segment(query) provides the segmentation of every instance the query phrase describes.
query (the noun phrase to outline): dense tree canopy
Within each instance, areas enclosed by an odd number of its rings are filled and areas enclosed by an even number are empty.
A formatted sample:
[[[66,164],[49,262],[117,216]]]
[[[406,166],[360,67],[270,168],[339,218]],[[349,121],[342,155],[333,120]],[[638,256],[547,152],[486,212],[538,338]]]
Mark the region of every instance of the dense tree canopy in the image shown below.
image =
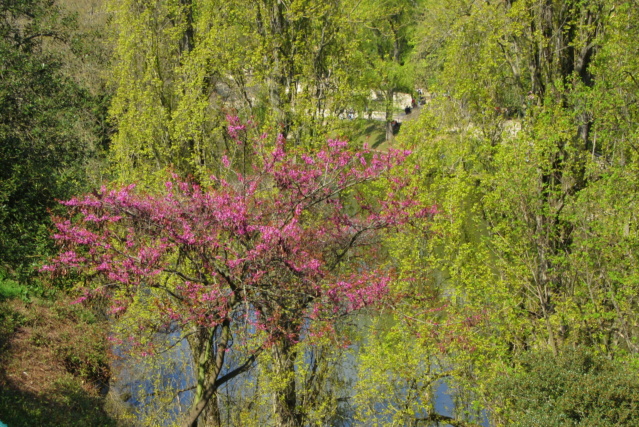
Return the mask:
[[[96,153],[95,115],[92,110],[95,103],[90,94],[62,72],[63,61],[59,54],[45,47],[45,43],[68,44],[74,24],[73,18],[48,2],[37,0],[1,1],[0,6],[0,74],[0,253],[0,266],[16,271],[23,267],[32,268],[36,257],[47,252],[48,209],[57,206],[55,198],[67,198],[83,187],[84,167]]]
[[[297,143],[309,146],[325,139],[336,114],[344,110],[355,92],[351,54],[355,44],[345,6],[341,1],[281,1],[237,2],[168,0],[141,4],[135,1],[120,0],[109,3],[115,15],[115,48],[114,75],[117,91],[110,113],[118,126],[113,149],[116,171],[124,179],[143,177],[148,180],[150,174],[163,174],[169,166],[185,173],[197,175],[219,167],[221,153],[228,141],[220,124],[226,114],[232,112],[246,118],[253,117],[267,132],[283,134]]]
[[[450,96],[434,98],[409,138],[421,155],[422,174],[420,181],[425,193],[439,202],[440,214],[431,243],[413,242],[430,248],[419,255],[427,266],[443,273],[445,278],[436,288],[453,295],[443,317],[453,319],[460,313],[482,313],[483,320],[467,331],[474,351],[459,352],[447,361],[457,370],[456,377],[486,399],[483,404],[497,413],[510,404],[505,397],[493,401],[481,375],[499,377],[516,355],[535,353],[559,355],[576,345],[591,346],[611,357],[637,352],[634,250],[637,236],[633,203],[636,188],[635,133],[627,133],[626,120],[634,116],[633,97],[638,87],[632,84],[636,70],[618,49],[633,37],[634,28],[628,25],[630,2],[570,1],[457,2],[446,10],[435,0],[426,5],[426,19],[420,33],[429,39],[419,41],[419,60],[434,67],[423,72],[432,92],[446,93]],[[464,331],[454,322],[438,322],[441,334],[449,330]],[[426,334],[433,324],[428,322],[421,333]],[[433,352],[426,345],[423,359]],[[514,420],[506,417],[500,421],[508,425]]]

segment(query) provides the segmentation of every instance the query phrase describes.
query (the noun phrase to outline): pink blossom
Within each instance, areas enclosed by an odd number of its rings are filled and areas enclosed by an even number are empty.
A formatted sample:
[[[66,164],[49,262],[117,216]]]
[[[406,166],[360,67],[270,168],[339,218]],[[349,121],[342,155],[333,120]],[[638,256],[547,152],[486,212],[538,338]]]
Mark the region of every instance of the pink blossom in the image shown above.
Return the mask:
[[[252,168],[236,171],[227,153],[220,158],[227,171],[207,182],[193,183],[174,175],[165,185],[163,194],[148,194],[132,185],[62,202],[70,210],[66,217],[55,219],[57,239],[61,252],[40,270],[63,274],[69,271],[85,274],[113,300],[110,312],[116,315],[124,311],[139,289],[150,289],[157,312],[164,322],[191,326],[214,327],[226,319],[245,326],[248,334],[265,345],[283,339],[298,341],[306,318],[312,320],[316,333],[327,333],[334,319],[363,308],[381,306],[388,297],[394,274],[380,268],[375,242],[381,232],[400,230],[437,213],[436,208],[420,202],[417,191],[410,183],[411,172],[403,165],[410,151],[391,150],[387,153],[351,150],[347,141],[329,140],[323,148],[301,154],[286,148],[286,139],[280,135],[270,147],[267,138],[258,135],[250,144],[239,140],[240,134],[247,139],[251,129],[236,117],[228,117],[228,133],[245,149],[251,149]],[[361,186],[377,179],[388,191],[378,200],[369,203]],[[350,275],[342,267],[351,251],[367,269]]]
[[[225,168],[229,168],[230,166],[230,162],[227,155],[223,155],[221,160]]]

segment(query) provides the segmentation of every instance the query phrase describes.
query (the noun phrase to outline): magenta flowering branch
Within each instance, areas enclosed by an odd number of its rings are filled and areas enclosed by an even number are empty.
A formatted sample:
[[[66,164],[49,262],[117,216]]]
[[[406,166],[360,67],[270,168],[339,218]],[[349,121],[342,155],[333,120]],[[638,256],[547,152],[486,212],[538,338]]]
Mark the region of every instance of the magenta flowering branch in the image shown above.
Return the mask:
[[[237,166],[227,155],[221,158],[227,173],[206,183],[185,182],[176,176],[166,182],[163,194],[145,194],[132,185],[112,190],[104,188],[92,194],[62,202],[69,210],[68,216],[55,219],[57,231],[54,236],[62,250],[42,270],[62,274],[72,270],[98,279],[109,282],[113,314],[125,312],[140,289],[161,289],[165,294],[156,296],[157,315],[165,324],[176,323],[189,328],[222,328],[227,335],[244,325],[245,340],[254,340],[252,347],[261,349],[288,340],[299,341],[305,318],[321,323],[381,302],[386,298],[393,272],[377,268],[375,244],[381,231],[397,231],[411,222],[425,220],[435,211],[419,202],[415,188],[410,187],[410,173],[401,168],[409,152],[397,150],[381,153],[368,150],[352,151],[345,141],[329,140],[324,148],[313,152],[299,153],[285,149],[285,139],[278,137],[273,149],[268,149],[266,137],[259,137],[250,146],[251,167]],[[248,150],[247,126],[230,116],[228,132],[242,150]],[[361,188],[368,183],[380,180],[387,191],[381,199],[369,200]],[[213,369],[209,387],[219,387],[219,371]],[[348,254],[362,261],[357,265],[345,265]]]

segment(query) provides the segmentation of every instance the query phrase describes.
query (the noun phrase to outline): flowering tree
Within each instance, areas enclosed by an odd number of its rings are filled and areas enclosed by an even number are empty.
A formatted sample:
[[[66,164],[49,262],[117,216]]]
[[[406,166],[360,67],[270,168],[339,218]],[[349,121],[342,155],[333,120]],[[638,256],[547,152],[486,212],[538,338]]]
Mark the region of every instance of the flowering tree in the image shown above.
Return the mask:
[[[198,366],[198,390],[185,425],[193,425],[221,385],[248,369],[264,349],[274,350],[279,370],[294,372],[294,343],[318,331],[331,320],[380,301],[386,295],[391,272],[376,269],[371,257],[378,233],[427,216],[432,209],[418,205],[400,167],[409,152],[393,150],[386,153],[349,150],[347,143],[330,139],[325,148],[312,153],[299,153],[285,149],[285,140],[279,137],[273,149],[267,149],[265,136],[246,143],[247,128],[233,117],[227,131],[237,144],[236,156],[222,157],[226,177],[211,177],[210,183],[198,184],[172,178],[161,195],[138,192],[133,184],[116,190],[103,189],[91,195],[63,202],[69,209],[68,217],[56,219],[56,238],[62,248],[59,256],[42,269],[60,272],[73,270],[98,279],[80,300],[99,294],[110,297],[112,314],[123,313],[142,290],[157,310],[157,325],[177,325],[196,339],[191,342]],[[295,411],[295,384],[293,375],[276,396],[276,421],[281,425],[298,425],[301,421]],[[384,179],[385,197],[369,201],[359,189],[362,183]],[[229,370],[223,370],[226,352],[241,347],[244,362]]]

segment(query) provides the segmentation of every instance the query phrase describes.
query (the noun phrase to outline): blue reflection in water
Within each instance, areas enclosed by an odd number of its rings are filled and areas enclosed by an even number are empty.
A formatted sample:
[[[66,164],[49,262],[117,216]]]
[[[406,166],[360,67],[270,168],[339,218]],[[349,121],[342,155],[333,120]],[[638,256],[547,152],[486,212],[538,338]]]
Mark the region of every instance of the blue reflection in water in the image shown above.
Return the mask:
[[[110,385],[133,413],[140,419],[150,417],[160,424],[165,425],[172,425],[177,419],[179,415],[188,409],[194,396],[195,377],[190,348],[186,339],[181,339],[179,331],[164,334],[158,333],[158,339],[162,340],[166,345],[167,350],[160,355],[146,358],[129,356],[126,346],[122,345],[113,347],[113,352],[116,358],[111,367],[114,375]]]
[[[188,343],[185,339],[180,340],[181,335],[178,331],[160,336],[172,348],[158,357],[140,359],[127,356],[126,347],[122,346],[115,347],[113,351],[117,358],[111,366],[115,376],[110,385],[129,406],[133,413],[140,419],[149,417],[156,420],[155,424],[168,425],[175,423],[180,415],[187,411],[194,396],[195,375],[191,353]],[[248,371],[225,384],[220,390],[220,394],[227,397],[227,402],[234,401],[228,396],[236,396],[245,401],[254,395],[251,385],[256,379],[253,371]],[[436,382],[434,407],[438,414],[446,416],[454,416],[456,405],[454,401],[455,391],[444,378]],[[349,389],[332,390],[341,398],[338,404],[339,417],[330,424],[336,427],[351,427],[364,424],[354,421],[355,409],[348,398]],[[345,353],[343,359],[339,364],[343,384],[355,385],[358,376],[357,361],[357,345]],[[482,411],[479,419],[473,421],[485,427],[490,426],[486,412]],[[220,406],[223,420],[230,419],[223,414],[230,408],[226,408],[222,398]],[[383,403],[379,403],[378,412],[383,413],[385,408]],[[304,357],[308,363],[312,356],[308,351]],[[222,373],[222,376],[231,369],[227,366]],[[426,412],[415,416],[427,416]],[[449,426],[449,424],[441,424],[438,426]],[[175,390],[181,391],[175,396]],[[389,415],[388,424],[392,423]]]

